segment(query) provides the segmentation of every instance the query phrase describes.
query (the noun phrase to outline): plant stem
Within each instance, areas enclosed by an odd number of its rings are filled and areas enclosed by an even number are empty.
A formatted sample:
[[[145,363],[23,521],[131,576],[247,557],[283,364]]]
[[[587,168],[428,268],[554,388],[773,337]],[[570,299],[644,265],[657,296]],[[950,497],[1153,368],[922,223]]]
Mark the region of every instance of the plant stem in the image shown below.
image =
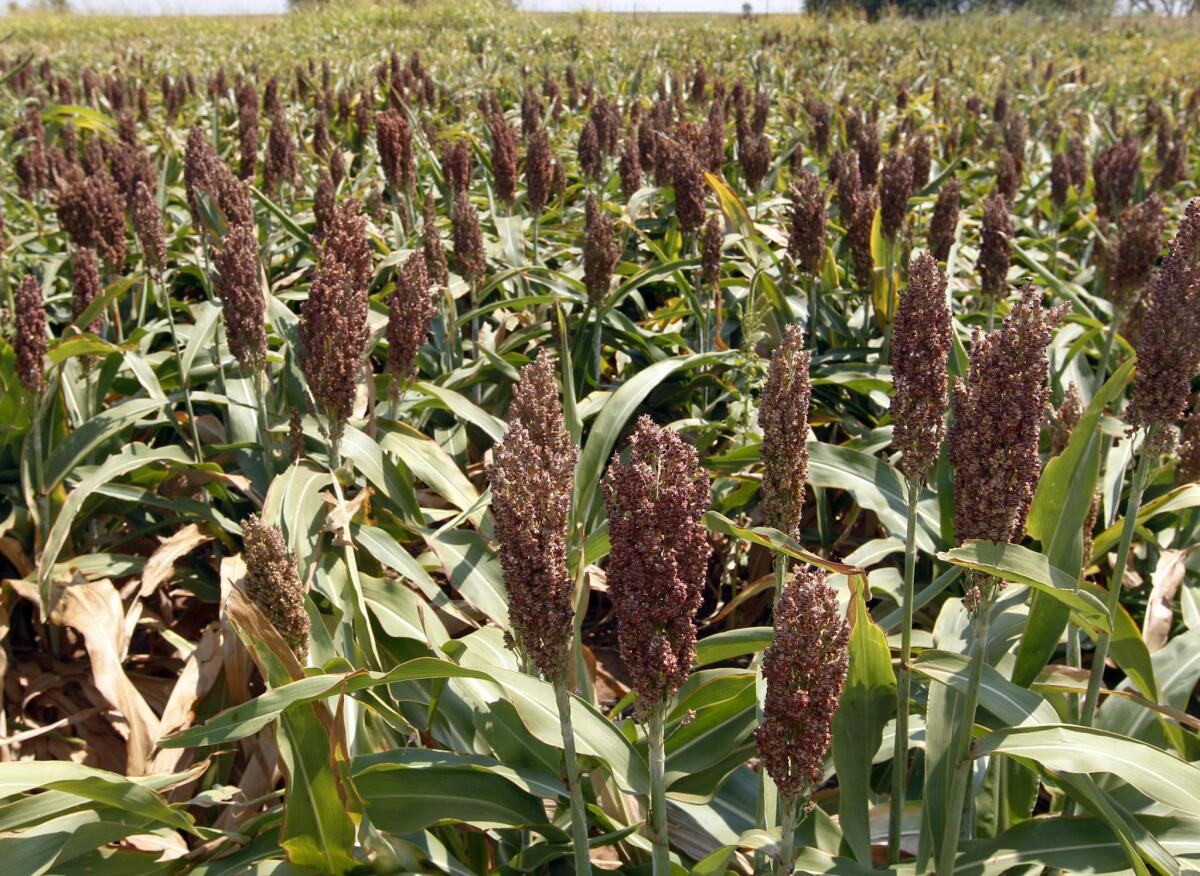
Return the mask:
[[[1097,386],[1102,386],[1107,378],[1108,366],[1115,337],[1118,320],[1118,314],[1114,311],[1113,316],[1106,330],[1104,342],[1101,353],[1099,365]]]
[[[180,382],[188,415],[193,445],[193,454],[197,465],[203,462],[202,450],[198,432],[198,428],[193,408],[190,392],[188,376],[183,373],[183,360],[171,303],[166,285],[159,282],[162,291],[163,305],[167,316],[175,354],[180,370]],[[146,272],[144,280],[148,285],[151,281],[150,274]]]
[[[1117,556],[1109,583],[1106,606],[1110,622],[1115,618],[1138,514],[1153,455],[1145,446],[1153,436],[1153,428],[1145,437],[1131,484],[1125,512],[1125,518],[1117,551]],[[1110,643],[1110,633],[1102,633],[1096,643],[1086,695],[1079,721],[1085,726],[1091,725],[1097,705]]]
[[[648,736],[650,780],[650,819],[652,827],[651,840],[653,844],[652,863],[652,876],[671,876],[666,803],[664,730],[666,703],[658,703],[652,710],[649,717]]]
[[[555,694],[564,748],[564,759],[570,796],[573,846],[576,874],[591,874],[586,813],[576,756],[574,735],[570,711],[570,698],[564,683],[555,684]]]
[[[984,600],[972,624],[974,633],[966,702],[962,711],[955,744],[952,784],[946,812],[945,834],[938,855],[936,876],[953,876],[956,853],[964,817],[966,795],[971,771],[971,750],[974,721],[978,703],[981,680],[986,659],[986,647],[988,639],[990,600]]]
[[[534,265],[539,264],[539,246],[540,224],[540,210],[534,213],[533,224],[533,261]]]
[[[911,657],[914,608],[916,553],[916,523],[920,482],[914,478],[907,481],[907,515],[902,603],[903,614],[897,690],[897,709],[893,765],[893,785],[890,806],[889,833],[889,861],[894,864],[899,860],[908,763],[908,725],[911,678],[909,667]]]
[[[799,799],[794,796],[781,800],[781,809],[782,813],[781,826],[780,854],[777,872],[782,876],[787,876],[793,872],[795,855],[794,842],[794,837],[799,809]]]

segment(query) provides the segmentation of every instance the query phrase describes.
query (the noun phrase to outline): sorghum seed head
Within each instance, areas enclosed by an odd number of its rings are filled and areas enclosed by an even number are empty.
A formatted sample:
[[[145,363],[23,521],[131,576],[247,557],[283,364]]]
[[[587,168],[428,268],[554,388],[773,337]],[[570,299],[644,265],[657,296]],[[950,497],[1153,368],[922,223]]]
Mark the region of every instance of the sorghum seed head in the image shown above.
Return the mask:
[[[637,141],[632,137],[626,137],[618,163],[622,194],[628,200],[640,188],[642,172]]]
[[[862,188],[855,193],[847,230],[855,273],[855,281],[860,289],[871,289],[874,269],[874,259],[870,247],[871,231],[875,214],[878,207],[878,196],[875,188]]]
[[[1136,140],[1128,135],[1100,152],[1096,157],[1093,166],[1094,193],[1098,214],[1104,218],[1115,219],[1130,202],[1136,176],[1140,166],[1140,148]]]
[[[585,207],[585,236],[583,248],[584,270],[584,282],[590,305],[594,308],[599,308],[607,298],[613,271],[620,254],[613,232],[612,222],[593,196],[589,194]]]
[[[805,171],[801,171],[789,187],[789,226],[788,253],[801,270],[813,275],[819,273],[825,250],[826,214],[825,195],[815,174]]]
[[[339,440],[353,408],[357,383],[369,334],[367,297],[371,276],[371,248],[365,232],[366,220],[357,201],[350,200],[339,206],[322,246],[318,268],[307,299],[302,306],[299,333],[303,348],[300,363],[310,390],[326,420],[331,440]]]
[[[460,190],[455,198],[452,219],[453,254],[455,269],[468,284],[474,286],[480,282],[486,269],[486,258],[478,214],[465,190]]]
[[[387,368],[394,378],[394,386],[409,379],[414,372],[416,356],[428,333],[430,324],[437,310],[437,299],[427,272],[424,256],[421,252],[413,252],[397,270],[396,288],[389,301],[389,316],[387,330],[388,349]]]
[[[977,265],[981,280],[981,289],[985,298],[996,299],[1002,297],[1006,286],[1007,276],[1011,261],[1011,242],[1013,231],[1008,202],[1000,192],[993,192],[985,201],[980,247]]]
[[[124,263],[126,251],[125,200],[113,179],[104,173],[84,176],[80,170],[72,165],[69,178],[62,183],[56,194],[56,210],[60,224],[68,233],[79,248],[94,248],[109,266],[116,268]]]
[[[75,321],[86,311],[88,307],[103,291],[95,256],[91,249],[78,250],[74,261],[72,291],[72,317]],[[101,321],[99,315],[88,324],[80,328],[84,331],[95,333],[100,329]]]
[[[528,134],[524,169],[527,191],[527,201],[530,211],[536,215],[541,212],[547,202],[551,183],[552,170],[552,156],[548,134],[545,128],[539,126]]]
[[[412,145],[412,133],[406,116],[395,109],[389,109],[375,115],[376,143],[380,162],[388,182],[397,193],[407,191],[414,178],[415,163]]]
[[[1068,156],[1060,151],[1053,154],[1050,177],[1051,187],[1051,200],[1055,207],[1060,209],[1065,205],[1071,181],[1071,173]]]
[[[1051,456],[1058,456],[1065,450],[1071,435],[1081,418],[1084,410],[1081,396],[1077,384],[1071,383],[1064,393],[1063,403],[1056,409],[1051,409],[1049,413],[1050,451]]]
[[[929,250],[937,261],[945,263],[955,239],[960,213],[959,202],[961,191],[961,184],[955,176],[945,182],[939,192],[931,218],[928,237]]]
[[[792,536],[796,535],[805,498],[808,463],[808,420],[811,391],[809,372],[811,354],[804,349],[804,333],[798,325],[792,324],[785,327],[782,341],[772,356],[768,376],[759,405],[758,418],[763,435],[761,453],[764,468],[762,484],[762,510],[766,524]]]
[[[162,217],[153,193],[144,182],[138,182],[131,205],[131,220],[142,251],[146,266],[155,272],[161,271],[165,260],[166,248],[162,225]]]
[[[594,179],[598,178],[602,170],[604,158],[601,149],[599,136],[593,121],[590,117],[585,122],[580,134],[577,150],[579,165],[585,176]]]
[[[489,118],[492,140],[492,169],[496,192],[502,201],[510,204],[515,197],[517,174],[517,154],[518,146],[516,134],[502,114],[494,113]]]
[[[703,285],[714,289],[718,286],[721,272],[721,260],[724,238],[724,222],[719,214],[713,213],[705,224],[701,239],[701,281]]]
[[[841,699],[848,667],[849,624],[841,617],[835,590],[827,584],[824,570],[813,567],[799,568],[784,589],[774,612],[774,639],[764,654],[762,668],[767,687],[762,722],[755,735],[758,752],[783,799],[793,801],[807,795],[822,781],[825,756],[831,741],[831,724]]]
[[[699,229],[705,218],[703,170],[692,148],[688,143],[681,141],[676,146],[671,174],[675,197],[675,212],[681,228],[686,233],[692,233]]]
[[[424,214],[422,234],[422,250],[424,257],[426,270],[432,282],[440,286],[446,286],[449,281],[447,260],[439,231],[437,227],[437,212],[435,197],[430,193],[424,198]]]
[[[249,372],[262,372],[266,361],[266,338],[264,324],[265,305],[260,278],[258,243],[254,226],[248,225],[234,225],[227,231],[222,247],[214,253],[214,262],[217,272],[215,288],[222,304],[230,350],[244,369]]]
[[[894,242],[902,227],[908,210],[908,203],[912,193],[913,183],[913,172],[911,160],[906,154],[893,149],[888,153],[884,163],[880,183],[881,227],[884,237]]]
[[[615,454],[602,485],[608,513],[612,549],[608,559],[608,587],[617,619],[620,654],[639,697],[638,710],[642,716],[676,692],[691,670],[695,652],[696,631],[694,618],[702,597],[710,549],[702,519],[709,503],[709,484],[695,450],[670,430],[655,425],[648,416],[641,416],[631,439],[627,463]]]
[[[304,601],[305,591],[297,573],[295,556],[288,550],[282,534],[278,527],[266,523],[256,516],[242,520],[246,574],[240,583],[240,589],[273,625],[296,656],[302,661],[307,654],[310,624]]]
[[[953,338],[951,315],[946,299],[947,278],[930,252],[922,252],[913,259],[909,267],[907,290],[900,297],[893,331],[892,366],[894,393],[891,404],[891,416],[894,421],[893,446],[902,453],[899,468],[909,480],[922,481],[936,462],[944,432],[944,420],[948,405],[947,388],[947,361]]]
[[[1118,311],[1127,311],[1150,276],[1157,262],[1162,246],[1162,238],[1166,225],[1166,217],[1163,203],[1158,195],[1151,195],[1140,203],[1125,209],[1120,226],[1120,234],[1108,279],[1109,296]]]
[[[1029,283],[999,330],[983,336],[976,330],[970,354],[970,366],[966,379],[955,379],[953,391],[953,422],[948,431],[950,460],[955,472],[955,527],[960,542],[975,538],[1006,543],[1021,536],[1040,470],[1038,447],[1043,414],[1049,394],[1047,349],[1055,325],[1067,311],[1069,304],[1043,311],[1040,293]]]
[[[1200,201],[1199,197],[1189,203],[1179,228],[1169,247],[1168,255],[1146,291],[1146,308],[1136,342],[1138,365],[1127,420],[1131,428],[1145,428],[1153,433],[1153,449],[1168,451],[1174,439],[1172,426],[1186,411],[1193,379],[1200,368],[1200,267],[1197,263],[1200,245]]]
[[[547,678],[558,684],[566,674],[573,617],[572,584],[567,567],[566,536],[578,451],[565,426],[555,379],[554,358],[545,350],[523,370],[509,410],[509,426],[503,441],[494,450],[494,462],[486,469],[492,492],[492,510],[509,605],[509,617],[516,645],[529,656]]]
[[[246,80],[237,91],[239,142],[240,154],[239,176],[244,180],[252,179],[255,173],[259,140],[259,122],[257,93],[252,83]]]
[[[45,307],[40,284],[32,274],[26,274],[14,293],[14,303],[16,371],[21,384],[30,394],[39,391],[43,384],[45,363],[48,347]]]

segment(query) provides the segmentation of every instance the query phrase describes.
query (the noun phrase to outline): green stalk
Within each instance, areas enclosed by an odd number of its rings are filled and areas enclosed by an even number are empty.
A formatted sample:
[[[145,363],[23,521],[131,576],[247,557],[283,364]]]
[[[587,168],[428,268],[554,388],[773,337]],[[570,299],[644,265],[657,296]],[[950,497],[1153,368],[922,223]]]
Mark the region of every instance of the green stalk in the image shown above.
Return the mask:
[[[539,246],[540,224],[540,210],[534,213],[533,222],[533,261],[534,265],[539,264]]]
[[[182,370],[183,360],[169,295],[165,284],[160,283],[164,308],[166,312],[176,358],[180,368],[180,380],[188,415],[193,447],[193,455],[197,464],[203,463],[202,449],[199,437],[197,424],[190,393],[189,380]],[[146,272],[145,281],[148,286],[151,281],[150,274]]]
[[[1112,576],[1109,581],[1106,605],[1110,621],[1115,618],[1133,536],[1143,493],[1147,482],[1153,454],[1143,444],[1134,473],[1126,506],[1125,517]],[[1086,695],[1079,721],[1085,726],[1091,725],[1097,705],[1110,643],[1110,633],[1102,633],[1096,644]],[[1154,428],[1145,435],[1145,442],[1149,442],[1153,436]]]
[[[559,715],[561,732],[564,745],[564,759],[570,798],[573,847],[575,864],[575,873],[584,876],[591,873],[586,814],[575,747],[575,741],[570,710],[570,698],[564,683],[555,684],[555,697]]]
[[[671,876],[666,804],[664,731],[666,703],[658,703],[652,710],[649,717],[648,736],[650,778],[650,819],[652,827],[652,876]]]
[[[810,296],[811,304],[809,321],[811,334],[809,348],[814,356],[818,351],[819,318],[821,301],[822,282],[819,274],[813,274],[810,290]]]
[[[897,690],[897,710],[893,764],[893,785],[890,806],[889,833],[889,862],[895,864],[899,859],[901,842],[903,807],[906,794],[908,759],[908,725],[911,683],[909,664],[911,660],[915,589],[916,545],[916,523],[920,481],[910,478],[907,482],[907,516],[902,604],[903,614]]]
[[[955,742],[954,770],[946,814],[945,832],[937,860],[936,876],[953,876],[956,853],[963,822],[965,803],[971,768],[971,747],[973,739],[973,729],[986,654],[989,625],[990,600],[985,600],[974,620],[973,627],[974,633],[968,687]]]
[[[798,798],[794,797],[782,799],[781,806],[782,814],[780,852],[777,873],[781,876],[787,876],[793,872],[795,856],[794,841],[795,828],[800,807]]]

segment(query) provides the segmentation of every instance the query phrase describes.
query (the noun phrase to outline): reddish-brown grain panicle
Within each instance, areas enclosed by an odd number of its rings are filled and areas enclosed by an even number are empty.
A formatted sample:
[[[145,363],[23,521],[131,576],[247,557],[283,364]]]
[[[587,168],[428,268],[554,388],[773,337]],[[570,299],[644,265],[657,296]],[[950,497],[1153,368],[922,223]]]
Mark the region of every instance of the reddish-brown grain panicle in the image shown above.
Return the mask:
[[[263,169],[263,186],[266,191],[274,193],[284,184],[294,185],[297,175],[297,159],[295,138],[281,109],[272,115],[270,131],[268,135],[267,151]]]
[[[456,272],[472,286],[477,286],[482,279],[486,269],[486,260],[482,235],[477,211],[464,190],[456,194],[452,216],[453,261]]]
[[[340,205],[322,246],[318,268],[307,299],[302,306],[299,333],[303,348],[300,360],[310,390],[327,422],[327,427],[332,440],[340,439],[346,420],[352,412],[366,344],[369,336],[367,295],[371,277],[371,248],[365,232],[366,219],[357,200]]]
[[[430,324],[437,311],[437,296],[432,290],[432,284],[426,269],[423,253],[414,252],[399,267],[396,274],[396,288],[389,301],[389,316],[386,335],[388,343],[387,369],[394,376],[393,389],[399,389],[399,384],[408,381],[414,373],[416,356],[428,333]]]
[[[256,169],[259,140],[259,121],[257,93],[252,83],[245,81],[237,91],[239,144],[240,156],[239,177],[244,180],[253,179]]]
[[[913,187],[913,174],[912,163],[908,156],[897,150],[891,150],[884,161],[880,183],[880,196],[881,230],[888,240],[895,241],[904,223]]]
[[[1068,158],[1066,153],[1057,152],[1053,155],[1050,175],[1051,189],[1051,200],[1055,207],[1061,209],[1066,202],[1071,181],[1071,171]]]
[[[256,516],[242,520],[246,573],[239,586],[249,599],[273,625],[297,657],[302,660],[307,655],[310,623],[305,606],[305,589],[298,576],[295,555],[288,550],[280,529],[263,521]]]
[[[599,136],[593,121],[590,117],[585,122],[580,134],[577,149],[577,154],[580,168],[584,175],[592,179],[597,179],[602,171],[604,159],[600,144]]]
[[[539,126],[528,135],[524,169],[527,191],[527,202],[530,212],[535,215],[540,214],[547,203],[553,170],[551,149],[548,134],[545,128]]]
[[[1021,537],[1040,470],[1038,447],[1044,409],[1049,398],[1047,349],[1055,325],[1069,308],[1069,303],[1043,311],[1040,293],[1029,283],[999,330],[984,336],[977,329],[971,346],[969,371],[965,379],[956,379],[953,390],[953,422],[948,431],[949,449],[955,482],[955,528],[960,542],[975,538],[1005,543]]]
[[[762,510],[765,524],[796,537],[805,497],[808,468],[808,422],[811,388],[809,372],[812,354],[804,349],[804,334],[800,326],[792,324],[785,327],[782,341],[772,356],[768,376],[759,404],[758,419],[763,435],[760,453],[764,466],[762,485]]]
[[[849,218],[847,231],[855,273],[855,281],[860,289],[869,290],[871,286],[874,268],[874,259],[870,247],[871,231],[876,210],[878,206],[878,196],[875,188],[862,188],[855,193],[852,212]]]
[[[517,176],[518,146],[516,133],[501,113],[494,113],[489,118],[488,123],[491,131],[492,143],[492,172],[496,193],[501,200],[510,204],[515,196]]]
[[[523,370],[509,410],[509,427],[502,442],[496,446],[487,473],[492,492],[492,512],[506,589],[514,643],[554,683],[565,680],[573,620],[572,583],[567,566],[566,537],[578,450],[567,431],[556,386],[554,357],[545,350]]]
[[[625,139],[618,164],[622,193],[627,202],[641,186],[642,171],[636,137],[630,136]]]
[[[820,270],[825,251],[826,215],[825,195],[821,188],[819,179],[816,175],[807,171],[801,171],[789,187],[789,222],[788,253],[799,268],[815,276]]]
[[[424,199],[424,216],[422,232],[422,250],[425,261],[426,270],[432,282],[440,286],[448,286],[449,278],[447,261],[443,244],[437,225],[437,210],[435,196],[430,192]]]
[[[945,182],[939,192],[930,222],[928,240],[930,253],[940,262],[946,262],[955,239],[960,213],[959,201],[961,192],[961,184],[957,178],[953,177]]]
[[[705,218],[704,198],[705,192],[705,185],[702,174],[703,170],[691,146],[684,142],[679,142],[676,149],[671,174],[675,197],[675,212],[681,228],[686,233],[692,233],[699,229]]]
[[[589,194],[585,207],[585,232],[583,249],[584,269],[584,282],[590,306],[599,309],[607,298],[614,268],[620,255],[613,231],[612,221],[593,196]]]
[[[336,184],[328,170],[323,170],[320,175],[314,195],[313,208],[316,236],[323,239],[328,228],[332,223],[336,208]]]
[[[396,109],[389,109],[375,115],[376,143],[380,162],[389,185],[397,192],[407,192],[413,181],[415,168],[415,162],[412,144],[412,132],[406,116]]]
[[[1138,365],[1131,399],[1126,418],[1131,428],[1144,428],[1153,432],[1154,449],[1169,450],[1174,439],[1172,426],[1186,411],[1193,381],[1200,366],[1200,267],[1197,262],[1200,239],[1200,201],[1200,197],[1189,202],[1179,228],[1169,247],[1168,255],[1146,291],[1146,308],[1136,343]]]
[[[1011,261],[1011,243],[1013,231],[1008,202],[1000,192],[993,192],[985,201],[979,254],[977,261],[977,269],[980,275],[982,293],[986,298],[994,300],[1003,296],[1006,289],[1007,276]]]
[[[78,251],[74,260],[72,283],[72,319],[76,321],[102,292],[102,285],[95,256],[91,249],[84,248]],[[98,313],[95,318],[85,326],[80,326],[81,330],[94,333],[100,331],[101,321]]]
[[[60,225],[67,231],[76,245],[82,248],[94,248],[110,267],[118,268],[124,263],[126,251],[125,200],[114,180],[104,173],[85,176],[77,167],[71,166],[69,179],[63,182],[56,194],[56,209]]]
[[[953,338],[951,315],[946,298],[947,278],[930,252],[922,252],[913,259],[909,267],[907,288],[900,298],[893,331],[891,361],[894,389],[890,412],[894,422],[893,445],[901,454],[899,468],[910,480],[922,481],[936,462],[944,432],[944,422],[948,404],[947,385],[947,361]]]
[[[825,571],[815,567],[798,568],[786,586],[774,611],[774,637],[763,656],[762,672],[767,683],[762,722],[755,734],[757,749],[767,771],[785,801],[806,797],[822,781],[825,759],[831,740],[831,724],[841,699],[848,667],[849,626],[840,614],[835,590],[827,584]]]
[[[915,137],[909,146],[908,153],[912,168],[912,185],[914,192],[922,189],[928,184],[931,171],[932,156],[931,151],[931,144],[928,136],[922,133]]]
[[[810,98],[805,101],[805,109],[809,119],[811,134],[810,140],[812,147],[820,156],[824,157],[828,151],[831,123],[831,112],[828,104],[815,98]]]
[[[222,304],[230,350],[244,369],[253,372],[260,372],[266,364],[266,338],[264,324],[265,304],[261,285],[257,239],[254,226],[236,225],[229,229],[220,248],[214,255],[214,263],[217,273],[215,288]]]
[[[154,272],[160,272],[164,265],[166,250],[161,213],[154,195],[144,182],[138,182],[131,205],[131,220],[137,238],[141,247],[146,267]]]
[[[21,385],[31,393],[37,392],[43,385],[45,363],[48,347],[45,307],[40,284],[32,274],[25,274],[14,293],[15,323],[15,335],[13,340],[16,358],[16,372]]]
[[[642,717],[677,691],[689,674],[695,657],[696,629],[694,619],[703,594],[710,549],[702,517],[709,504],[709,483],[695,450],[670,430],[655,425],[648,416],[641,416],[630,442],[628,461],[615,454],[602,486],[608,513],[612,549],[608,559],[608,587],[617,619],[620,654],[631,678],[631,686],[639,695],[637,710]]]
[[[1120,225],[1120,234],[1108,279],[1108,293],[1116,310],[1127,313],[1151,275],[1161,252],[1166,221],[1164,204],[1158,195],[1151,195],[1140,203],[1125,210]]]
[[[1098,153],[1093,165],[1094,193],[1097,211],[1102,218],[1116,219],[1129,203],[1132,195],[1136,176],[1140,166],[1140,148],[1138,143],[1130,134]],[[1077,188],[1082,184],[1076,181]]]
[[[722,253],[724,238],[724,223],[720,214],[714,212],[705,223],[701,239],[701,282],[705,287],[716,288],[720,281]]]

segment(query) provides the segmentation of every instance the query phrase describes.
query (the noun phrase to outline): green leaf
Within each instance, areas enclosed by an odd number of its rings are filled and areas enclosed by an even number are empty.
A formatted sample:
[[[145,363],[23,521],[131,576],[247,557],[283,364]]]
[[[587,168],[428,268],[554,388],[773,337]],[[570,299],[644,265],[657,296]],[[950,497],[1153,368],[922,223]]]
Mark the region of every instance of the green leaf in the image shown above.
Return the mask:
[[[367,768],[355,776],[355,783],[364,800],[368,817],[377,828],[399,836],[411,833],[444,821],[469,824],[484,829],[503,827],[529,827],[560,840],[561,832],[547,825],[545,812],[539,799],[516,785],[506,777],[479,766],[426,766],[410,767],[400,764],[382,764]]]
[[[1107,773],[1115,775],[1153,799],[1186,813],[1200,812],[1200,768],[1154,746],[1100,729],[1069,725],[1052,725],[1037,727],[1008,728],[990,733],[977,742],[977,755],[982,756],[998,753],[1027,758],[1049,769],[1075,773]]]
[[[67,436],[54,450],[45,464],[45,490],[52,491],[96,448],[125,428],[131,426],[151,413],[163,409],[164,400],[151,398],[134,398],[120,402],[94,416]]]
[[[826,559],[805,551],[796,540],[778,530],[768,527],[743,528],[718,512],[710,510],[704,513],[703,519],[706,526],[710,531],[729,536],[760,545],[805,563],[822,568],[828,571],[859,579],[865,583],[866,575],[863,570],[855,566]]]
[[[764,650],[773,641],[773,631],[771,627],[760,626],[724,630],[699,640],[696,647],[695,664],[697,668]]]
[[[1103,602],[1089,593],[1076,588],[1076,578],[1050,564],[1046,556],[1018,545],[974,540],[969,540],[958,548],[939,553],[938,558],[971,570],[988,574],[1009,582],[1025,585],[1046,593],[1071,609],[1083,627],[1093,632],[1110,630],[1108,613]]]
[[[1066,448],[1046,464],[1030,509],[1027,527],[1030,535],[1040,541],[1050,564],[1078,577],[1083,557],[1083,529],[1088,519],[1099,476],[1103,437],[1097,425],[1106,407],[1119,397],[1132,376],[1135,360],[1131,356],[1093,398],[1072,432]],[[1019,642],[1012,680],[1027,687],[1047,663],[1057,647],[1068,622],[1070,609],[1050,595],[1039,591],[1033,594],[1027,627]]]
[[[991,666],[985,665],[979,693],[980,705],[1005,723],[1014,726],[1049,724],[1057,723],[1060,719],[1053,707],[1040,695],[1008,680]],[[923,652],[912,663],[913,671],[965,694],[969,685],[970,659],[965,655],[931,649]]]
[[[179,748],[221,744],[253,735],[289,708],[318,701],[334,695],[347,695],[381,686],[412,680],[456,677],[488,679],[488,674],[465,668],[448,661],[430,657],[421,657],[403,663],[387,673],[361,671],[311,676],[276,687],[249,701],[221,712],[201,725],[189,728],[162,741],[163,748]]]
[[[871,761],[882,741],[884,726],[896,711],[896,681],[885,633],[870,619],[861,588],[853,594],[849,616],[852,625],[849,643],[849,665],[842,699],[833,721],[833,757],[839,780],[839,803],[840,825],[855,858],[864,866],[872,864],[869,805]]]
[[[51,573],[68,538],[75,519],[87,498],[99,487],[118,477],[153,463],[168,462],[188,463],[190,459],[182,448],[176,445],[159,448],[150,448],[141,444],[133,444],[121,453],[110,457],[86,476],[68,496],[50,528],[39,566],[39,590],[43,606],[47,605],[51,580]]]
[[[38,789],[61,791],[118,809],[192,834],[196,833],[191,817],[181,810],[171,807],[155,792],[120,775],[67,761],[19,761],[0,764],[0,799]]]

